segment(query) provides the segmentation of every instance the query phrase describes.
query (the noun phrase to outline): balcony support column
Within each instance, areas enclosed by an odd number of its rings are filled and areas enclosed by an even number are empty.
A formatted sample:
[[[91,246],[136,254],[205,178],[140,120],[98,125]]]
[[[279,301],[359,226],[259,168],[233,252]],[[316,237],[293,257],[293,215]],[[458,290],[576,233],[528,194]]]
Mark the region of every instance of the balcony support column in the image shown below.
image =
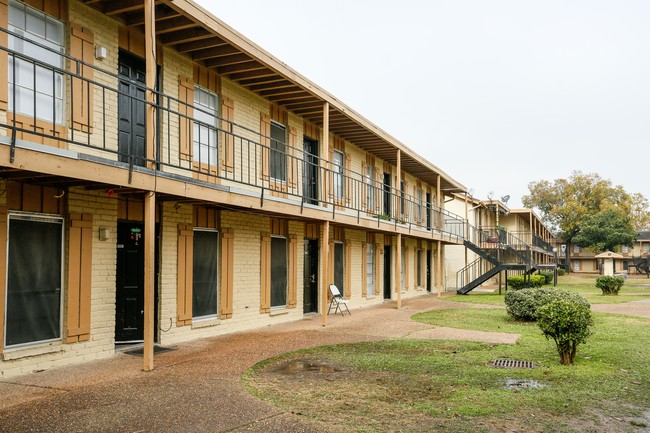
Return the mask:
[[[155,217],[156,195],[155,191],[146,191],[144,201],[144,325],[143,371],[151,371],[154,367],[153,351],[154,345],[154,306],[155,274],[154,270],[155,264]],[[145,48],[147,100],[146,111],[146,141],[147,167],[152,169],[156,168],[155,141],[156,132],[155,117],[155,105],[156,99],[153,90],[156,83],[156,56],[155,33],[155,15],[154,0],[145,0],[144,4],[145,10]]]
[[[438,240],[437,243],[437,279],[436,277],[437,283],[437,296],[440,297],[441,295],[442,285],[443,281],[442,274],[442,244],[441,240]]]

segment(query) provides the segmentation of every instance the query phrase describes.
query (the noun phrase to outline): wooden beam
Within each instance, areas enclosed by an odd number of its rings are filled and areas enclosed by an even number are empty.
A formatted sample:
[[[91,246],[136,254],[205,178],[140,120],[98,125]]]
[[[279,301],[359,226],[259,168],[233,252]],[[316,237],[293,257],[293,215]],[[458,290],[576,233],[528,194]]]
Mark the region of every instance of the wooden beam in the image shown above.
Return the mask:
[[[144,332],[143,363],[143,371],[151,371],[154,367],[153,351],[154,343],[154,297],[155,277],[154,273],[155,255],[155,191],[145,193],[144,206]],[[155,153],[155,122],[156,118],[154,105],[155,101],[155,94],[151,89],[155,89],[156,81],[156,64],[155,15],[154,0],[145,0],[145,49],[147,97],[148,103],[146,109],[146,136],[147,158],[152,159],[158,159]],[[148,160],[147,165],[150,169],[155,169],[155,164]]]
[[[221,46],[226,45],[225,41],[218,37],[211,34],[208,38],[192,42],[181,43],[176,45],[176,50],[180,53],[186,53],[203,49]]]
[[[221,68],[225,66],[231,65],[242,64],[251,61],[251,57],[249,55],[242,53],[224,56],[211,58],[205,61],[205,66],[209,68]]]
[[[250,71],[259,70],[263,70],[267,67],[254,60],[250,61],[246,62],[235,65],[225,66],[216,68],[218,73],[225,75],[233,73],[240,73]]]
[[[287,80],[280,80],[269,83],[256,84],[247,86],[249,90],[254,91],[263,91],[268,90],[279,89],[296,88],[297,86],[293,83]],[[320,107],[320,103],[318,106]]]
[[[205,60],[217,57],[225,56],[235,54],[241,54],[241,51],[234,47],[226,44],[212,46],[208,48],[193,50],[187,50],[192,51],[191,54],[193,60],[197,61],[201,60]],[[210,44],[215,43],[210,40],[209,42]],[[250,56],[247,57],[250,59]]]
[[[237,73],[230,74],[229,77],[231,80],[236,81],[247,79],[269,77],[282,77],[275,72],[267,68],[263,69]]]
[[[282,96],[289,95],[295,96],[304,95],[311,95],[307,92],[300,88],[292,87],[294,88],[278,89],[268,90],[257,92],[260,95],[264,97]]]
[[[201,27],[196,27],[188,29],[179,32],[169,33],[162,35],[158,38],[160,42],[164,45],[175,45],[207,39],[212,37],[213,35],[203,28]]]
[[[141,10],[146,7],[142,0],[124,0],[118,1],[104,2],[103,13],[109,16],[113,16],[132,11]]]
[[[179,17],[167,20],[160,23],[156,23],[156,34],[159,35],[171,33],[185,30],[200,27],[196,22],[192,21],[187,18],[183,16],[179,16]]]
[[[156,9],[156,22],[158,23],[164,20],[174,18],[181,16],[179,12],[173,9],[169,8],[164,8],[159,5]],[[144,14],[140,12],[132,12],[127,15],[124,19],[125,24],[130,27],[137,26],[141,26],[145,24]]]

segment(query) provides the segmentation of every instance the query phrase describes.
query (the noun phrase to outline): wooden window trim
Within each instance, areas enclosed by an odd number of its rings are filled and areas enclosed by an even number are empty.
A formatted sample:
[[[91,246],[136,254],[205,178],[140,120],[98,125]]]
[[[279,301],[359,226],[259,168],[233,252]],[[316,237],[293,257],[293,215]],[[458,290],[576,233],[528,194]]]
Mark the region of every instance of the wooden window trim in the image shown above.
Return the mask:
[[[92,134],[94,106],[94,85],[89,84],[94,80],[94,71],[93,67],[95,56],[95,52],[94,35],[91,29],[87,28],[75,23],[70,23],[70,55],[75,58],[82,60],[84,64],[70,61],[70,71],[74,74],[78,73],[86,79],[72,78],[72,92],[75,100],[72,104],[72,128],[79,131]]]
[[[190,224],[178,224],[178,231],[177,260],[177,320],[176,327],[192,325],[192,299],[193,269],[193,226]]]
[[[234,271],[234,233],[233,229],[228,228],[221,231],[221,261],[220,268],[221,278],[219,316],[220,319],[228,319],[232,318],[233,312]]]
[[[71,214],[69,219],[68,240],[69,245],[68,250],[67,314],[66,320],[67,330],[66,343],[86,341],[90,339],[91,311],[92,265],[93,216],[89,214]]]
[[[270,299],[271,295],[270,291],[271,285],[271,235],[270,233],[265,232],[261,234],[261,254],[260,287],[260,313],[270,313],[271,309],[270,304]]]

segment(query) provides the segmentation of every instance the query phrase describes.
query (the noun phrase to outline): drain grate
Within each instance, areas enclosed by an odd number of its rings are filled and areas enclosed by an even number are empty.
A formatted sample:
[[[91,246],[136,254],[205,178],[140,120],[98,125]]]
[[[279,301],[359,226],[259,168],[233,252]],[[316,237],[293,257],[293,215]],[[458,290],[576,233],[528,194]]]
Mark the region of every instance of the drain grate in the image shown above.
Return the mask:
[[[536,364],[531,361],[514,360],[504,359],[499,359],[493,361],[491,365],[498,368],[527,368],[529,369],[536,368]]]

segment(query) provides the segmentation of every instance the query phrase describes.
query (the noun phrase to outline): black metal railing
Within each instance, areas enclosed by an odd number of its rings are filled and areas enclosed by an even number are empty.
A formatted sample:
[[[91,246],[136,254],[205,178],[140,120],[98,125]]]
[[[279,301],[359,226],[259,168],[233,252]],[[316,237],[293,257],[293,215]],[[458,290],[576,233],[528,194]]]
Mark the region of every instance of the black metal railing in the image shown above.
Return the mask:
[[[35,140],[73,149],[107,159],[132,171],[139,167],[194,179],[200,182],[221,184],[259,192],[262,198],[280,198],[306,206],[314,206],[376,220],[378,225],[385,222],[440,234],[456,241],[464,240],[467,222],[462,217],[380,181],[356,172],[345,166],[308,153],[298,146],[297,139],[288,129],[284,141],[272,134],[266,134],[234,122],[189,101],[145,87],[142,83],[100,68],[59,52],[64,67],[49,64],[0,45],[0,53],[4,52],[13,66],[18,62],[31,68],[48,71],[40,77],[51,76],[51,88],[60,80],[64,104],[60,107],[52,100],[53,118],[43,118],[36,103],[32,112],[20,111],[21,87],[15,78],[8,85],[12,101],[4,122],[0,126],[11,137],[12,155],[15,150],[16,139]],[[127,111],[143,114],[153,106],[155,110],[155,144],[153,149],[146,149],[143,144],[147,128],[138,124],[142,119],[134,115],[129,117]],[[25,38],[6,29],[0,29],[15,38]],[[50,84],[32,82],[32,90]],[[78,125],[77,118],[85,119],[86,125]],[[153,96],[151,103],[144,96],[148,93]],[[51,49],[33,42],[42,49]]]

